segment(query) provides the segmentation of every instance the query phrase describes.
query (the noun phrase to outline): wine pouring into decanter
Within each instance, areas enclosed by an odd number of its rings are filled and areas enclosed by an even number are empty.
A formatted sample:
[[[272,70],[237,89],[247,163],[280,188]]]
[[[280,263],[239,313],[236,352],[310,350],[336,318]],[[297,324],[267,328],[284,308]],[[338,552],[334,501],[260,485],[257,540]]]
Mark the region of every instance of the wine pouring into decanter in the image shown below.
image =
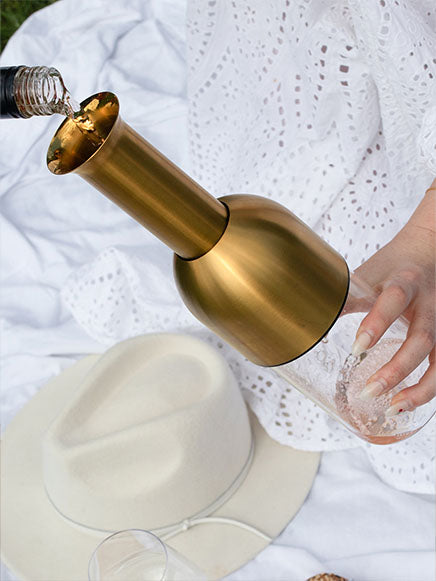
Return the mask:
[[[58,129],[50,144],[47,160],[50,171],[58,175],[76,173],[104,194],[159,238],[174,251],[174,273],[181,296],[189,309],[204,324],[256,364],[273,368],[279,375],[359,436],[373,443],[386,444],[404,439],[419,430],[435,412],[435,403],[431,402],[412,411],[390,416],[387,412],[393,395],[403,388],[414,384],[425,371],[424,363],[399,385],[388,393],[367,401],[359,397],[369,377],[393,356],[406,338],[408,321],[398,319],[373,348],[360,354],[352,355],[351,349],[359,324],[377,299],[372,289],[350,272],[343,258],[290,211],[267,198],[251,195],[230,195],[216,199],[155,149],[120,118],[118,98],[113,94],[105,92],[91,96],[82,103],[80,114],[86,120],[87,128],[81,127],[76,118],[67,118]]]

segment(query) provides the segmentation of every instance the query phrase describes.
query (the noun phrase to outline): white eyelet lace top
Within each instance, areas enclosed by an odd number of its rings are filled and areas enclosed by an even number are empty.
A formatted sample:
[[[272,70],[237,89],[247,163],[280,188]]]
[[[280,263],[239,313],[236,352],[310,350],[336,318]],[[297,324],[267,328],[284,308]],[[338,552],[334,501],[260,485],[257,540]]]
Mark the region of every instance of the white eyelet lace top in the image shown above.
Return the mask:
[[[343,255],[352,269],[357,267],[394,236],[411,215],[436,173],[436,6],[434,0],[207,0],[188,1],[187,49],[190,144],[194,177],[212,194],[255,193],[267,196],[287,206]],[[434,491],[434,450],[435,418],[413,438],[390,446],[373,446],[356,438],[269,370],[257,367],[200,326],[184,308],[169,277],[170,265],[155,258],[138,257],[111,247],[68,279],[62,294],[74,316],[93,337],[108,344],[142,332],[179,329],[199,334],[223,351],[237,377],[247,401],[271,436],[284,444],[307,450],[333,450],[364,446],[376,471],[388,484],[407,491],[429,493]],[[279,420],[285,410],[288,426]]]

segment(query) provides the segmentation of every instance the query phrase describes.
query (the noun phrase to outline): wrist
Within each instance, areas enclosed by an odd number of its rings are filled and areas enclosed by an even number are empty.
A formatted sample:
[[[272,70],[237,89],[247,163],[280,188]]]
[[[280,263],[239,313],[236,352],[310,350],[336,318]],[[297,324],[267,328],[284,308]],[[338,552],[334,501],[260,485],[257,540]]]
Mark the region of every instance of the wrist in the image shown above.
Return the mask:
[[[432,228],[410,220],[391,242],[396,248],[396,253],[402,262],[406,261],[434,269],[435,265],[436,233]]]
[[[436,181],[435,179],[426,192],[420,203],[410,218],[405,227],[411,226],[416,228],[418,233],[422,230],[426,230],[431,232],[436,233]]]

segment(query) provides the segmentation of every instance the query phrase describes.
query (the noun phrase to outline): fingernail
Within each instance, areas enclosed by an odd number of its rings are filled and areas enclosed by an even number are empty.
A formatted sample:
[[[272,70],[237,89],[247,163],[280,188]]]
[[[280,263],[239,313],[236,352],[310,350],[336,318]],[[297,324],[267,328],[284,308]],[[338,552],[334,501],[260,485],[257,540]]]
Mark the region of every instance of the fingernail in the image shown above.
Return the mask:
[[[369,401],[378,396],[382,393],[387,385],[385,381],[381,379],[370,383],[366,385],[359,395],[359,398],[365,401]]]
[[[399,413],[412,410],[413,407],[411,403],[407,400],[402,400],[400,401],[395,403],[390,406],[385,413],[386,418],[387,417],[391,417],[396,415]]]
[[[352,355],[358,356],[362,353],[367,350],[372,340],[373,335],[366,331],[362,331],[355,340],[352,346]]]

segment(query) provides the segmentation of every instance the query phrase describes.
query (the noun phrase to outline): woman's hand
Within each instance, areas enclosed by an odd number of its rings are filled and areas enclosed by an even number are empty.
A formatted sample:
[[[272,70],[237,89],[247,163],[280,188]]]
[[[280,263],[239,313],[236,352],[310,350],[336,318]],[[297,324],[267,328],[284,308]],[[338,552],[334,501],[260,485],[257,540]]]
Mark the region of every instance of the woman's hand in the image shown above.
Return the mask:
[[[435,256],[436,246],[436,179],[407,224],[391,242],[381,249],[360,267],[356,271],[359,276],[380,293],[374,306],[362,322],[357,332],[352,352],[356,355],[373,346],[380,338],[391,324],[401,315],[405,316],[410,322],[407,338],[391,360],[370,377],[360,396],[364,399],[370,399],[390,390],[411,373],[428,356],[430,365],[418,383],[401,391],[393,397],[387,415],[394,415],[403,411],[412,410],[436,397],[436,372],[435,349],[436,327]]]

